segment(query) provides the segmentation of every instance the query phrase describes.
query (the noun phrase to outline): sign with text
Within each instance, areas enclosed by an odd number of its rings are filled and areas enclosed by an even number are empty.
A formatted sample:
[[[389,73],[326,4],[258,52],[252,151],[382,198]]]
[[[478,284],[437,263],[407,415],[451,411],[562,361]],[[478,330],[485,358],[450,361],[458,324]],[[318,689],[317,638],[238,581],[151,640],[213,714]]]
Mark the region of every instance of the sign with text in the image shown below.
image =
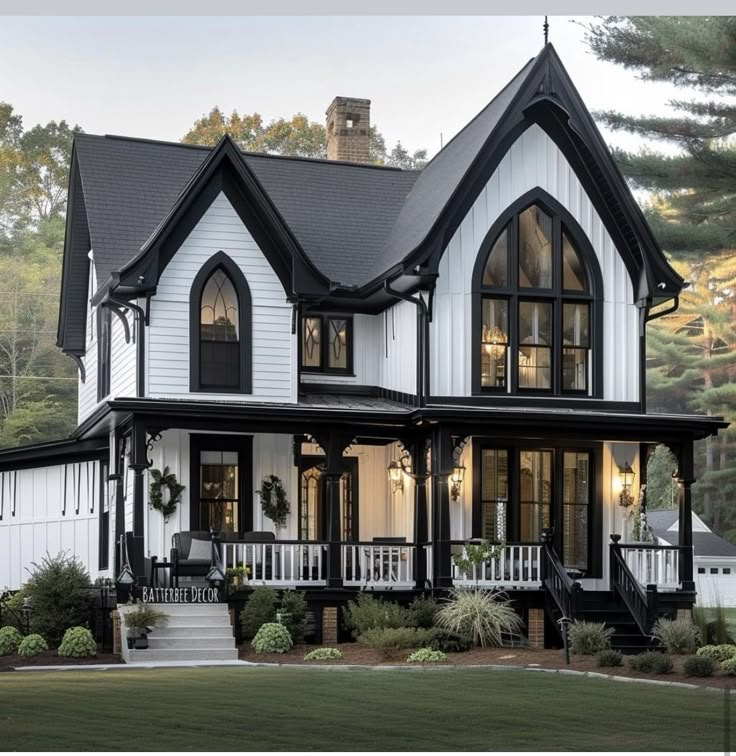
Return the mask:
[[[144,603],[196,604],[220,603],[221,599],[220,591],[218,589],[209,587],[184,587],[176,588],[172,587],[166,588],[142,586],[141,589],[141,598]]]

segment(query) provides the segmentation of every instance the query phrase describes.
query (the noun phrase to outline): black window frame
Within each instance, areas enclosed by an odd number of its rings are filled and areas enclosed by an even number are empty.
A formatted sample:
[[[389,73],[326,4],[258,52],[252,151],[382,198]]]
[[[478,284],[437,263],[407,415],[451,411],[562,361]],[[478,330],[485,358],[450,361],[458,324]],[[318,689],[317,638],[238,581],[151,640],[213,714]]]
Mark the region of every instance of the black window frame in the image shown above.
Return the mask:
[[[110,394],[111,389],[112,323],[112,313],[110,308],[100,305],[97,309],[97,402],[101,401]]]
[[[299,338],[298,343],[300,372],[307,374],[322,374],[354,376],[354,318],[352,314],[344,314],[332,312],[326,313],[305,312],[301,316],[299,322]],[[329,367],[328,355],[330,347],[330,342],[326,337],[330,332],[329,324],[331,320],[346,320],[346,346],[347,356],[345,368],[339,368]],[[307,318],[320,318],[320,366],[304,366],[303,361],[303,353],[304,331]]]
[[[508,490],[506,510],[506,539],[508,543],[518,542],[521,530],[520,489],[520,451],[549,451],[553,452],[552,465],[552,492],[550,504],[550,524],[553,530],[553,546],[562,559],[562,546],[564,515],[564,452],[587,453],[589,457],[589,469],[588,544],[588,568],[585,572],[585,578],[601,578],[603,573],[602,542],[603,514],[602,467],[603,457],[602,444],[593,443],[587,444],[536,439],[523,440],[519,439],[473,437],[473,490],[471,528],[472,538],[483,538],[482,485],[482,453],[484,449],[506,450],[508,457]]]
[[[538,186],[516,200],[499,217],[486,235],[477,255],[472,280],[471,381],[472,394],[477,396],[500,395],[519,395],[544,397],[603,398],[603,280],[596,254],[586,235],[566,208]],[[552,304],[551,381],[550,389],[519,386],[519,334],[520,306],[521,302],[548,302]],[[552,217],[552,289],[519,288],[518,273],[519,215],[533,204]],[[485,299],[506,300],[508,325],[505,385],[501,386],[483,386],[481,378],[481,358],[483,303]],[[587,389],[563,389],[564,355],[563,332],[563,305],[588,303],[588,344],[586,348],[589,355],[586,364]],[[483,284],[483,275],[488,257],[496,241],[505,231],[507,235],[507,259],[506,286],[491,286]],[[588,291],[563,289],[563,232],[574,247],[584,268]],[[567,345],[569,349],[579,348]]]
[[[252,393],[252,300],[250,290],[245,277],[237,264],[224,252],[220,251],[211,257],[200,269],[193,282],[190,293],[190,392],[197,393],[248,394]],[[210,278],[218,269],[222,270],[234,286],[238,300],[239,350],[239,381],[237,386],[222,386],[203,384],[201,380],[200,328],[201,308],[201,300],[204,289]]]

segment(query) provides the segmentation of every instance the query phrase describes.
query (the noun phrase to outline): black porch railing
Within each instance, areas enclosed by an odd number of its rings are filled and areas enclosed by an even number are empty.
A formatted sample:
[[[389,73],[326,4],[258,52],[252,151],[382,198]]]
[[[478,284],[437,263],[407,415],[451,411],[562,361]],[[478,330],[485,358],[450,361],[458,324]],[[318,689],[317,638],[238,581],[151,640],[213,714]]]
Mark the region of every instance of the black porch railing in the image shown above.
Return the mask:
[[[559,612],[564,619],[573,620],[582,618],[583,612],[583,590],[581,585],[569,575],[550,542],[544,542],[542,549],[542,580],[545,590],[545,597],[553,602],[552,613]]]
[[[626,606],[642,634],[649,635],[658,615],[658,598],[657,585],[651,583],[644,586],[633,572],[627,563],[621,545],[615,542],[610,545],[610,574],[611,590],[619,595]],[[636,549],[641,549],[643,545],[637,545]],[[660,547],[651,546],[652,550]]]

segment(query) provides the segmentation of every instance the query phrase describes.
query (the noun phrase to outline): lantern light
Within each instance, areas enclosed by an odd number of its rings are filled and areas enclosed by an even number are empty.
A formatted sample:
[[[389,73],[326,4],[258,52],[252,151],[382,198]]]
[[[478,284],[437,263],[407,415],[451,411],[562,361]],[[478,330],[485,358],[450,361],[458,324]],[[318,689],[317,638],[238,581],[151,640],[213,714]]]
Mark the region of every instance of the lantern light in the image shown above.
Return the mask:
[[[630,507],[633,503],[633,498],[631,494],[631,490],[635,475],[634,471],[628,461],[618,468],[619,476],[621,487],[621,491],[619,495],[619,504],[623,507]]]

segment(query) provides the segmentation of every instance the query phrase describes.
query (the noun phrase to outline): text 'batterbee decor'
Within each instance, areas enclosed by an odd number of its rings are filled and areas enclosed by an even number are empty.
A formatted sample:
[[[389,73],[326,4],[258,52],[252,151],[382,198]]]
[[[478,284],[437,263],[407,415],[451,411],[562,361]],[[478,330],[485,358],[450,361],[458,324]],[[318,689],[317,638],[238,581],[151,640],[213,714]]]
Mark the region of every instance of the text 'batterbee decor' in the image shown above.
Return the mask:
[[[146,603],[197,604],[219,603],[221,599],[220,593],[218,589],[207,587],[200,588],[196,587],[170,588],[146,587],[141,587],[141,595],[142,601]]]

